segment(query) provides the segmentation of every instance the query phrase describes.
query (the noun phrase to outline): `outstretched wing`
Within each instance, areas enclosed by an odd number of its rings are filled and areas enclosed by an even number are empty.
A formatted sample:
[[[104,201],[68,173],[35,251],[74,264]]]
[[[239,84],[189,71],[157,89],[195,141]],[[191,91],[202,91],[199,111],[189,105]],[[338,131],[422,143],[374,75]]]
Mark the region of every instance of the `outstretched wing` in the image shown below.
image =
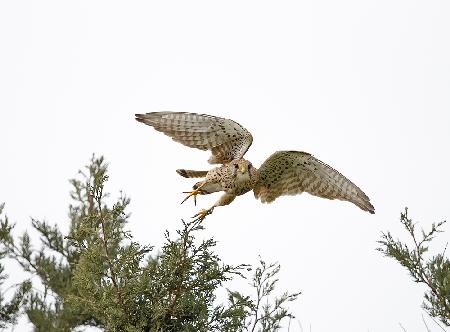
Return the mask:
[[[374,208],[369,199],[364,192],[343,175],[331,167],[317,159],[310,154],[304,152],[294,151],[278,151],[271,155],[262,165],[258,172],[258,179],[254,188],[255,197],[260,199],[263,203],[269,203],[273,201],[278,197],[282,195],[293,195],[307,192],[313,195],[329,199],[337,199],[351,202],[363,210],[371,213],[375,213]]]
[[[169,136],[174,140],[189,147],[204,150],[209,150],[213,153],[208,162],[212,164],[220,163],[224,164],[236,159],[242,158],[252,143],[253,139],[251,134],[246,129],[236,122],[231,120],[213,116],[193,113],[171,112],[153,112],[144,114],[136,114],[136,120],[151,126]]]

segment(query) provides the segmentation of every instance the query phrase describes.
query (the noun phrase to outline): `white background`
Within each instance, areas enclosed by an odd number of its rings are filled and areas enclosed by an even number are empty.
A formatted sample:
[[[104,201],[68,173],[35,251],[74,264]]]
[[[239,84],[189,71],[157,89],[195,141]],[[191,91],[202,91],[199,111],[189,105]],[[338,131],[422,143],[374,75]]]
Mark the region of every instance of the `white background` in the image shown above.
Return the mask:
[[[389,230],[406,239],[398,221],[400,212],[409,205],[411,216],[425,227],[449,217],[450,67],[450,3],[446,1],[387,1],[152,1],[39,1],[1,1],[0,6],[0,201],[6,202],[6,212],[19,231],[30,227],[30,216],[45,219],[67,229],[68,181],[93,153],[103,154],[110,163],[109,191],[116,195],[121,189],[132,198],[129,228],[139,242],[161,246],[165,229],[175,230],[201,207],[209,207],[218,196],[200,197],[198,206],[178,204],[195,181],[178,177],[175,168],[209,169],[207,153],[186,148],[134,120],[134,114],[155,111],[179,111],[205,113],[235,119],[253,133],[254,142],[246,157],[258,167],[274,150],[304,150],[341,171],[367,193],[377,210],[374,217],[349,203],[319,199],[306,194],[295,197],[284,197],[269,205],[263,205],[250,194],[240,197],[230,206],[219,208],[206,220],[203,235],[218,240],[217,252],[227,264],[256,263],[259,257],[282,264],[279,290],[302,291],[300,299],[290,307],[299,320],[291,324],[292,331],[328,331],[401,331],[400,323],[408,331],[425,331],[422,313],[432,330],[440,330],[420,308],[425,287],[413,283],[405,270],[375,250],[381,231]],[[442,250],[450,235],[449,225],[434,250]],[[23,277],[12,263],[8,270],[17,282]],[[24,318],[14,331],[29,331],[31,327]]]

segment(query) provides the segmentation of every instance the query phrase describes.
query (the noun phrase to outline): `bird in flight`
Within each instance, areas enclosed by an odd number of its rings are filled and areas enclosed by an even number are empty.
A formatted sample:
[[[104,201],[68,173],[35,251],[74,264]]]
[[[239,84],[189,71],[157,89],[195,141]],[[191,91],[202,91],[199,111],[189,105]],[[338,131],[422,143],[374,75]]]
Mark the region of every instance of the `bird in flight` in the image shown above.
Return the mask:
[[[375,210],[368,196],[357,186],[339,172],[308,153],[299,151],[278,151],[269,156],[258,169],[243,157],[251,145],[253,140],[251,133],[238,123],[232,120],[204,114],[177,112],[153,112],[144,114],[136,114],[136,120],[152,127],[156,130],[164,133],[175,141],[192,148],[203,150],[210,150],[212,154],[208,161],[211,164],[222,164],[208,171],[202,171],[178,169],[176,173],[187,178],[205,178],[195,184],[182,203],[192,196],[196,204],[196,196],[222,191],[225,192],[214,205],[208,209],[203,209],[194,216],[195,220],[201,221],[208,215],[212,213],[215,207],[228,205],[238,196],[253,190],[255,198],[264,203],[270,203],[282,195],[294,195],[306,192],[322,198],[349,201],[365,211],[374,214]]]

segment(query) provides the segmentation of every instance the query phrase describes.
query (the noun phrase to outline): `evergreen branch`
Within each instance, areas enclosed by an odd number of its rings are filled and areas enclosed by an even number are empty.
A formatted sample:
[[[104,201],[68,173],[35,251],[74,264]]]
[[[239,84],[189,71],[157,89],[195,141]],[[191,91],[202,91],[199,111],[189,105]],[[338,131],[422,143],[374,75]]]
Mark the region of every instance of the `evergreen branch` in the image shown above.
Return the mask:
[[[108,264],[111,276],[111,280],[116,291],[118,296],[119,301],[123,308],[124,308],[124,303],[122,293],[117,281],[117,276],[111,259],[109,254],[108,243],[108,238],[106,232],[106,227],[103,213],[99,210],[101,226],[102,226],[102,238],[104,253],[106,259]]]
[[[173,298],[169,307],[168,313],[168,317],[171,318],[174,310],[175,305],[181,293],[182,286],[185,276],[187,253],[188,248],[187,247],[188,238],[190,233],[194,228],[195,226],[189,227],[185,224],[185,232],[183,232],[182,240],[181,253],[181,257],[179,265],[180,265],[181,274],[175,291],[175,295],[171,294],[171,290],[169,294],[169,299]]]
[[[405,228],[411,239],[413,244],[413,248],[409,249],[408,245],[403,243],[399,240],[394,240],[392,236],[389,232],[383,233],[381,239],[377,242],[381,245],[377,250],[381,252],[386,256],[394,258],[396,260],[407,269],[415,282],[424,284],[429,288],[429,293],[425,293],[425,301],[423,305],[431,317],[439,317],[442,322],[450,327],[450,261],[445,256],[446,247],[442,253],[434,256],[427,260],[424,255],[428,250],[428,244],[433,240],[437,233],[442,232],[442,227],[446,221],[443,221],[436,224],[433,223],[429,232],[421,231],[421,239],[416,233],[415,226],[412,220],[408,216],[408,209],[405,207],[405,212],[401,214],[400,221]]]
[[[100,171],[99,173],[94,173],[94,185],[92,186],[88,183],[87,198],[90,206],[94,206],[95,203],[101,227],[101,234],[100,239],[101,239],[104,252],[104,256],[107,262],[110,273],[110,278],[114,288],[115,288],[119,302],[125,313],[126,310],[121,288],[119,285],[118,278],[114,266],[113,262],[110,256],[109,247],[109,235],[107,231],[107,227],[105,217],[108,213],[108,211],[102,207],[103,192],[103,188],[105,181],[107,181],[108,177],[105,173]],[[94,210],[92,208],[90,212],[94,214]]]
[[[251,332],[254,332],[257,327],[261,324],[261,331],[266,332],[276,331],[280,329],[280,323],[285,318],[295,318],[292,314],[288,312],[284,305],[287,302],[295,301],[301,293],[300,292],[290,294],[286,292],[281,295],[281,297],[275,297],[274,304],[269,304],[269,298],[275,288],[278,281],[275,277],[280,271],[280,265],[276,263],[272,263],[268,267],[265,262],[260,259],[260,266],[256,268],[253,278],[252,287],[254,287],[256,291],[256,303],[254,303],[249,307],[253,315],[252,320]],[[260,316],[261,303],[264,299],[267,303],[262,306],[262,313]]]
[[[26,304],[26,297],[31,288],[31,283],[28,279],[18,284],[12,285],[5,290],[0,290],[0,329],[4,328],[9,324],[14,324],[21,310],[21,307]],[[9,224],[8,217],[3,215],[4,203],[0,203],[0,245],[1,243],[0,252],[0,286],[2,286],[4,281],[8,276],[4,272],[4,267],[1,262],[9,253],[10,249],[9,247],[11,243],[14,243],[11,233],[14,225]],[[15,292],[8,302],[4,303],[4,296],[10,289],[15,289]]]

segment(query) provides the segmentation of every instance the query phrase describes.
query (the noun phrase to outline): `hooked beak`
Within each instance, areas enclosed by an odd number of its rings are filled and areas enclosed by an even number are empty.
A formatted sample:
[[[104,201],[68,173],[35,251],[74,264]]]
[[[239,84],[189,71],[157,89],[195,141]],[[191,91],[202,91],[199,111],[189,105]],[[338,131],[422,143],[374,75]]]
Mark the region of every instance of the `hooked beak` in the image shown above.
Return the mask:
[[[247,169],[246,165],[241,165],[239,168],[239,169],[242,174],[246,174],[244,173],[248,170]]]

